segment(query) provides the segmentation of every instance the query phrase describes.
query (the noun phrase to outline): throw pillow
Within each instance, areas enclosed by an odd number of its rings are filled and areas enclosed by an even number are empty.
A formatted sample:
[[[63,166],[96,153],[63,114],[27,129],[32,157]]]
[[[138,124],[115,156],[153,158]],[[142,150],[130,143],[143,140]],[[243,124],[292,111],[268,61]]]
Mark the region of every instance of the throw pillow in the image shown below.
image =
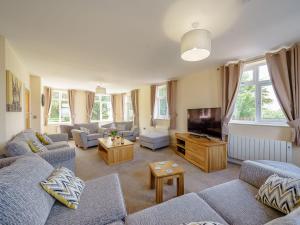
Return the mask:
[[[203,222],[198,222],[184,223],[181,225],[223,225],[221,224],[216,222],[206,221],[201,221]]]
[[[29,147],[30,147],[31,151],[34,152],[34,153],[47,151],[47,148],[42,144],[41,143],[34,140],[30,140],[27,142]]]
[[[260,188],[257,195],[256,194],[256,199],[266,205],[287,214],[294,210],[298,206],[300,205],[300,178],[286,178],[280,177],[275,174],[270,176]]]
[[[70,208],[75,209],[78,207],[81,195],[85,186],[84,182],[79,178],[74,176],[74,173],[66,168],[62,167],[53,171],[53,172],[48,178],[46,181],[42,181],[41,184],[44,190],[52,196],[63,204]]]
[[[36,132],[37,139],[38,138],[41,142],[42,144],[46,145],[53,144],[53,142],[46,134],[42,134],[38,132]]]
[[[80,127],[80,130],[87,134],[88,136],[90,134],[90,130],[84,127]]]

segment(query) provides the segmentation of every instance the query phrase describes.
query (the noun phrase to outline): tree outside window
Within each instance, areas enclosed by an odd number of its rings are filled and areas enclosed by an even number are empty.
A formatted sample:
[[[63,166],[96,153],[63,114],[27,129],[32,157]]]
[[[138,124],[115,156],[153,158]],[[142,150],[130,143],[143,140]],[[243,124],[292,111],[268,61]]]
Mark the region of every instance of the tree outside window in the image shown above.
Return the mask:
[[[48,123],[51,124],[70,123],[71,121],[70,111],[69,104],[68,96],[68,92],[63,90],[53,90],[50,109],[49,112],[49,114]]]
[[[111,96],[109,95],[96,95],[93,109],[92,114],[92,121],[97,122],[105,122],[109,121],[109,122],[113,120],[112,117],[112,111]]]
[[[270,78],[267,66],[265,60],[260,62],[246,65],[240,81],[241,82],[238,94],[232,119],[234,121],[241,121],[264,122],[282,122],[286,121],[285,116],[280,106],[273,88]]]
[[[155,119],[169,119],[168,105],[167,98],[167,86],[165,85],[162,85],[158,86],[156,91],[155,108]]]
[[[133,121],[133,111],[131,97],[130,93],[128,93],[123,96],[123,107],[124,111],[123,109],[124,115],[124,121]]]

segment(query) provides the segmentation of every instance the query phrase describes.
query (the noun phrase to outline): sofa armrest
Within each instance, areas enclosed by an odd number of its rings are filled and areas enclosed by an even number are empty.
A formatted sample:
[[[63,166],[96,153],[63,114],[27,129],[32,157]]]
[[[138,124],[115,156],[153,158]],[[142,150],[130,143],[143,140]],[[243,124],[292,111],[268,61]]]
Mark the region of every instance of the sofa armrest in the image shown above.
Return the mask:
[[[88,147],[87,142],[88,142],[87,138],[87,134],[84,132],[80,130],[74,129],[70,132],[72,132],[73,139],[75,142],[76,146],[83,147]]]
[[[16,157],[12,157],[2,158],[0,160],[0,169],[4,167],[8,166],[14,162],[19,158],[23,156],[14,156]]]
[[[55,167],[62,166],[68,167],[70,169],[74,171],[75,165],[75,148],[69,147],[66,147],[57,149],[54,150],[41,152],[37,153],[37,154],[48,162],[53,166]],[[67,164],[67,166],[64,164],[66,161],[71,162]]]
[[[268,177],[274,174],[277,174],[282,177],[295,177],[300,178],[300,173],[294,172],[298,170],[300,171],[300,168],[297,167],[293,165],[286,163],[271,161],[262,160],[254,161],[250,161],[248,160],[243,162],[240,172],[239,178],[244,181],[256,187],[256,188],[260,188],[264,183],[266,181]]]
[[[136,137],[139,136],[139,128],[138,127],[134,127],[133,126],[132,131],[135,137],[136,135]]]
[[[50,134],[46,135],[54,142],[67,141],[68,141],[68,134],[66,133],[61,133],[59,134]]]

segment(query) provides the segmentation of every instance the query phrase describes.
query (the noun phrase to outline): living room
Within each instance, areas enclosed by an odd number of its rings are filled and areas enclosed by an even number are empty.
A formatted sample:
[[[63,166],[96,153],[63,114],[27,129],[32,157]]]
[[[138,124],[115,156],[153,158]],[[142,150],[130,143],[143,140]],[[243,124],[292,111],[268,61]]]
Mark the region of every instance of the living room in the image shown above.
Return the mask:
[[[2,0],[0,7],[0,224],[138,224],[185,225],[218,224],[253,225],[300,224],[300,132],[299,121],[300,113],[299,86],[300,66],[300,2],[296,0],[229,0],[219,1],[199,0],[131,1],[127,2],[109,1],[29,1]]]

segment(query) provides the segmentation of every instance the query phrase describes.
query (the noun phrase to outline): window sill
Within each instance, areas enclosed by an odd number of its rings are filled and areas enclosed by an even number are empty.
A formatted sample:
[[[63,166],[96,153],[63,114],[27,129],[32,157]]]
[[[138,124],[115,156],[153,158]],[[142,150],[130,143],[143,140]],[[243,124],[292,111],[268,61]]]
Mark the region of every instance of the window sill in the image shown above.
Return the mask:
[[[234,125],[248,125],[259,126],[263,126],[280,127],[289,127],[289,125],[285,122],[261,122],[245,121],[231,121],[230,120],[229,125],[233,124]]]
[[[67,122],[69,123],[48,123],[48,126],[53,126],[66,125],[71,125],[71,122]]]

